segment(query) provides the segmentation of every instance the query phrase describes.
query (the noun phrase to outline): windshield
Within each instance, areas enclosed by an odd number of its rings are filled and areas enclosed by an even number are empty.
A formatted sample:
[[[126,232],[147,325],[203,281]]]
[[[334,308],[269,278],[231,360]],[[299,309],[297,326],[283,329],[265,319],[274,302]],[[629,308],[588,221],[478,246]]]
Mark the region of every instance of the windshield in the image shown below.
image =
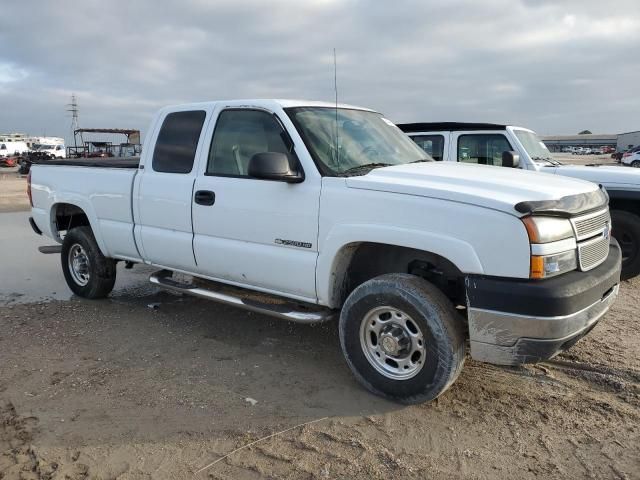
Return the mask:
[[[362,175],[374,168],[423,161],[433,161],[430,157],[403,133],[398,127],[378,113],[351,109],[322,107],[297,107],[286,110],[323,174],[335,176]]]
[[[551,153],[546,146],[535,133],[528,131],[518,129],[514,129],[515,134],[533,161],[550,165],[560,165],[561,163],[553,158]]]

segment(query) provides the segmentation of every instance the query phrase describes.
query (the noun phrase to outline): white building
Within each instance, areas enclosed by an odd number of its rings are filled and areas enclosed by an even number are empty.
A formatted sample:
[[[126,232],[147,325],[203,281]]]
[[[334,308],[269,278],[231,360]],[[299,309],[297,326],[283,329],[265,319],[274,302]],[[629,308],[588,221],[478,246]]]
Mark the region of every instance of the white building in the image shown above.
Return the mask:
[[[617,151],[625,151],[630,149],[636,146],[640,145],[640,131],[634,131],[632,132],[622,133],[617,135]]]

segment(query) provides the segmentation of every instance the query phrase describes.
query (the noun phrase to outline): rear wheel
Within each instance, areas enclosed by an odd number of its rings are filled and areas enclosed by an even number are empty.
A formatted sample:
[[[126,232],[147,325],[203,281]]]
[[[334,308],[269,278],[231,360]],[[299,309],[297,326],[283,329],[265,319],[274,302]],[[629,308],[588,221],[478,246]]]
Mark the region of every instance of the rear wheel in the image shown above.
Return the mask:
[[[631,166],[635,168],[640,168],[640,160],[636,160],[631,163]]]
[[[348,364],[358,381],[371,392],[389,399],[406,403],[419,403],[432,400],[445,391],[456,379],[463,365],[465,353],[465,335],[462,321],[451,303],[440,290],[425,280],[409,274],[387,274],[373,279],[361,285],[352,292],[342,309],[339,328],[342,350]]]
[[[104,257],[98,246],[90,227],[82,226],[71,229],[64,238],[61,255],[62,270],[69,288],[77,295],[85,298],[94,299],[106,297],[112,291],[116,277],[116,260]]]
[[[611,210],[612,224],[612,234],[619,244],[621,249],[622,257],[622,264],[621,279],[626,280],[632,278],[640,274],[640,216],[633,213],[621,210]]]

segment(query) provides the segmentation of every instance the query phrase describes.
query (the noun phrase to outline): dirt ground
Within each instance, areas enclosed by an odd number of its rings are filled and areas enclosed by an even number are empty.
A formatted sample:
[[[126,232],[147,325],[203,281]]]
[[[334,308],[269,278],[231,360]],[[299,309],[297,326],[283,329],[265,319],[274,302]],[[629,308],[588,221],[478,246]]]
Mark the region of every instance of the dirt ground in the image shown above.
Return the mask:
[[[26,193],[26,177],[17,176],[17,168],[0,168],[0,213],[7,212],[11,212],[25,210],[29,208],[29,202]]]
[[[15,297],[0,298],[0,479],[167,479],[200,478],[233,479],[281,478],[304,479],[346,478],[425,479],[559,478],[640,479],[640,343],[637,338],[640,278],[623,283],[619,299],[602,322],[572,349],[547,363],[521,368],[501,368],[467,360],[461,375],[453,387],[433,403],[407,407],[388,402],[364,392],[352,377],[341,355],[335,323],[310,326],[291,324],[205,301],[144,288],[135,294],[120,293],[101,301],[73,299],[20,304]],[[273,434],[307,423],[225,457],[236,449]],[[10,252],[0,252],[0,274]],[[55,290],[65,289],[61,273]],[[7,190],[1,182],[0,197]]]

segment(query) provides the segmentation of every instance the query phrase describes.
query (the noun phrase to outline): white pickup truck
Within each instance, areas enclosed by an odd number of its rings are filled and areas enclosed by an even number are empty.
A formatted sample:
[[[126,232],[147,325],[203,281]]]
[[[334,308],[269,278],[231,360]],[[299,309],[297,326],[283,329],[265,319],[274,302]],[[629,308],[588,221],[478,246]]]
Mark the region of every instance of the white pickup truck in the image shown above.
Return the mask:
[[[468,340],[472,357],[482,361],[511,365],[544,360],[569,347],[593,328],[618,295],[621,251],[609,235],[608,196],[593,183],[534,172],[435,162],[380,113],[357,107],[311,102],[276,100],[244,100],[190,104],[162,109],[150,124],[141,159],[50,160],[32,167],[29,183],[33,229],[61,242],[61,264],[68,286],[81,297],[98,298],[108,295],[114,285],[117,262],[150,264],[160,268],[150,279],[156,285],[298,322],[318,322],[339,316],[339,336],[344,355],[356,378],[371,392],[406,403],[432,400],[452,384],[463,366]]]
[[[405,132],[420,146],[437,160],[514,167],[534,171],[549,173],[591,181],[605,188],[610,198],[609,204],[613,225],[612,234],[619,243],[622,251],[622,279],[628,279],[640,275],[640,171],[625,169],[615,166],[587,165],[581,166],[564,164],[555,159],[536,133],[523,127],[484,123],[438,122],[440,123],[414,123],[397,125]],[[503,152],[514,152],[516,156],[508,155],[503,163]]]

